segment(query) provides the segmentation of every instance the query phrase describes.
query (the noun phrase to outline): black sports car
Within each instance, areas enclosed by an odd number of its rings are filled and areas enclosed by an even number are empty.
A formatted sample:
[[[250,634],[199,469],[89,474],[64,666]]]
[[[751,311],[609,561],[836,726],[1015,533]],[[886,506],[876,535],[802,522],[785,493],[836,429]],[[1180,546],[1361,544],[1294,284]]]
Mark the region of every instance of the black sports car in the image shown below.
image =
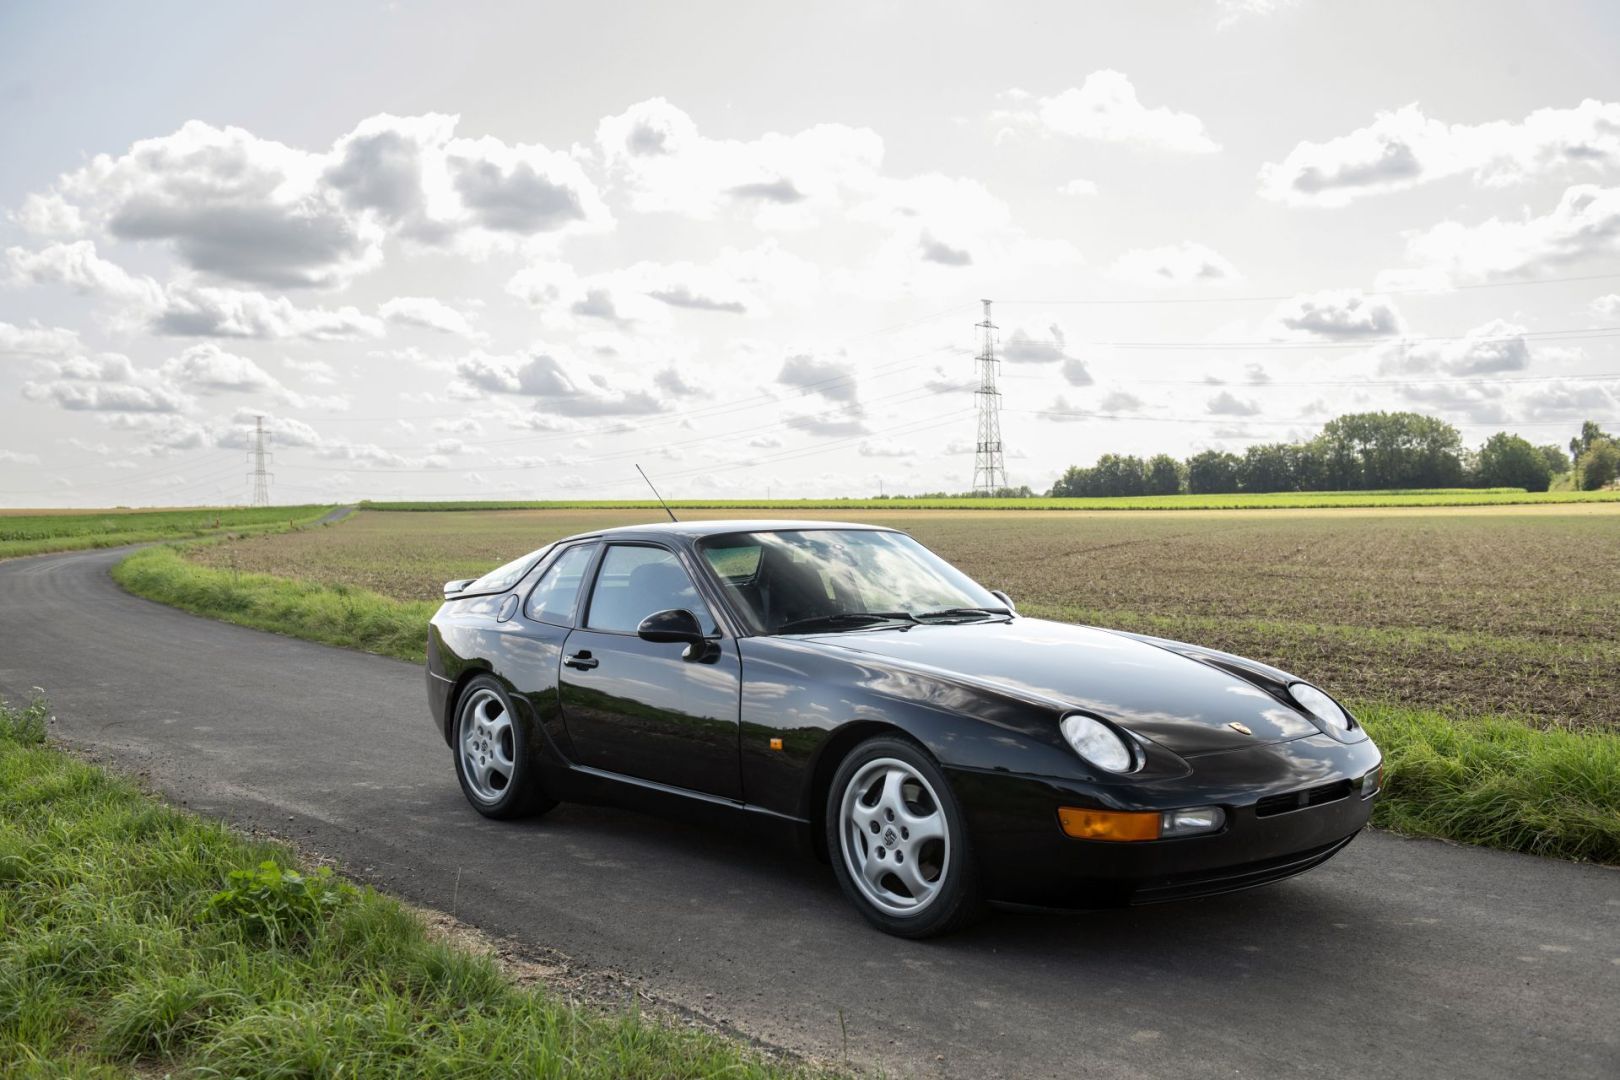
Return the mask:
[[[575,536],[527,555],[476,580],[449,582],[429,634],[427,683],[434,720],[452,750],[463,792],[476,809],[494,819],[541,812],[563,800],[694,810],[793,834],[831,862],[846,894],[872,923],[891,933],[920,938],[959,926],[989,903],[1073,908],[1151,902],[1231,891],[1279,880],[1317,866],[1345,847],[1367,821],[1381,781],[1381,754],[1355,720],[1323,691],[1265,664],[1169,640],[1022,617],[1005,594],[984,589],[901,531],[841,523],[721,521],[646,525]]]

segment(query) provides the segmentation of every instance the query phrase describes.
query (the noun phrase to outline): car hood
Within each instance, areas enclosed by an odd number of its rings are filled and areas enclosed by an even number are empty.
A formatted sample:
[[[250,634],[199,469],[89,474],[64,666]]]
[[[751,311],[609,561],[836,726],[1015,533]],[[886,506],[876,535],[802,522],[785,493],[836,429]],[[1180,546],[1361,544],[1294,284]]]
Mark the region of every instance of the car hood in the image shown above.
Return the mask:
[[[1092,627],[1018,617],[1011,620],[919,625],[810,636],[804,640],[877,658],[884,658],[1091,713],[1113,721],[1184,757],[1267,744],[1318,734],[1320,730],[1302,714],[1253,683],[1214,666],[1133,637]]]

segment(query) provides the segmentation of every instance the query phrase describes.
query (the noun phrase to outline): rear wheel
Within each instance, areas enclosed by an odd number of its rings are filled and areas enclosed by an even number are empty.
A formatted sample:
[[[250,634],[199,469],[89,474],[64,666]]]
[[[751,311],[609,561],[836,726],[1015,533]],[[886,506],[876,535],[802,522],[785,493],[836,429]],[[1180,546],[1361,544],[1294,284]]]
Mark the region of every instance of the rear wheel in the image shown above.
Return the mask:
[[[490,676],[477,676],[466,686],[458,703],[454,736],[455,758],[458,778],[467,800],[482,814],[490,818],[507,819],[541,813],[557,804],[541,790],[528,750],[525,732],[501,683]]]
[[[842,761],[831,786],[826,813],[828,849],[843,891],[870,922],[888,933],[910,938],[930,937],[962,927],[982,914],[979,884],[960,809],[941,769],[923,749],[908,740],[884,736],[861,743]]]

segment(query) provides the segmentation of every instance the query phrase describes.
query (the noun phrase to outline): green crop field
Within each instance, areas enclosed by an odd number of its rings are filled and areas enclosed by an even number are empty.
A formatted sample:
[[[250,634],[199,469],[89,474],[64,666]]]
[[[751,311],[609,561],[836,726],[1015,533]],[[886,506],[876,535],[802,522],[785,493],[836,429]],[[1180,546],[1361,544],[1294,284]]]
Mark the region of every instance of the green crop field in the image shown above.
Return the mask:
[[[322,506],[285,506],[258,508],[195,508],[160,510],[79,510],[57,511],[0,510],[0,558],[54,551],[117,546],[121,544],[273,529],[314,521],[332,508]]]
[[[673,509],[766,509],[775,512],[806,510],[854,510],[879,511],[892,509],[953,510],[1169,510],[1430,507],[1620,502],[1620,490],[1528,492],[1520,488],[1452,489],[1315,492],[1192,494],[1106,498],[1033,497],[1029,498],[917,497],[804,499],[790,500],[735,499],[669,500]],[[546,501],[371,502],[361,504],[370,509],[401,511],[428,511],[527,509],[560,510],[594,509],[611,510],[661,510],[656,500],[560,500]]]

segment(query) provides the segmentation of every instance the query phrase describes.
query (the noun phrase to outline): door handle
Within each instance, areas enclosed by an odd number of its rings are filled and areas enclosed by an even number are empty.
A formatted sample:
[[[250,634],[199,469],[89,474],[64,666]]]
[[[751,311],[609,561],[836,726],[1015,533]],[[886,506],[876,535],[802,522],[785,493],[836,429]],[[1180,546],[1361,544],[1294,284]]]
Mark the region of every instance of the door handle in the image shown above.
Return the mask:
[[[575,654],[565,657],[563,665],[581,670],[587,670],[595,668],[599,665],[600,661],[594,658],[588,650],[582,650]]]

